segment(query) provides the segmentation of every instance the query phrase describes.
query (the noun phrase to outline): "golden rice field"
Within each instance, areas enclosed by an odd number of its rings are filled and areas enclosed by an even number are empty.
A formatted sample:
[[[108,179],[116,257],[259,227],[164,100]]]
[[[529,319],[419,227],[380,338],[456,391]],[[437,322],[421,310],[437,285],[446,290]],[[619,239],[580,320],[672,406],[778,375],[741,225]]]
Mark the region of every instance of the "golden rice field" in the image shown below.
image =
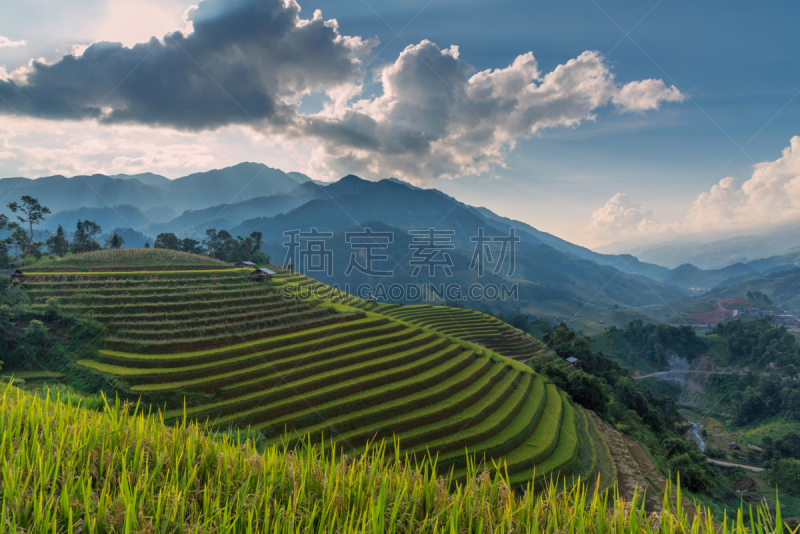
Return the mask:
[[[681,506],[680,490],[671,500],[667,491],[661,514],[645,514],[643,509],[608,492],[587,491],[585,484],[547,486],[542,492],[512,492],[502,465],[492,477],[469,464],[466,482],[453,484],[452,476],[436,476],[435,460],[411,461],[383,443],[368,445],[354,459],[339,454],[335,446],[325,442],[289,450],[273,445],[260,452],[247,440],[210,437],[200,426],[185,423],[168,428],[158,415],[128,414],[128,407],[117,402],[100,413],[49,399],[38,398],[7,384],[0,391],[0,531],[18,533],[108,533],[113,532],[180,533],[500,533],[685,534],[769,533],[782,531],[780,507],[774,520],[762,507],[753,511],[754,521],[743,522],[742,513],[717,525],[704,513],[688,514]]]

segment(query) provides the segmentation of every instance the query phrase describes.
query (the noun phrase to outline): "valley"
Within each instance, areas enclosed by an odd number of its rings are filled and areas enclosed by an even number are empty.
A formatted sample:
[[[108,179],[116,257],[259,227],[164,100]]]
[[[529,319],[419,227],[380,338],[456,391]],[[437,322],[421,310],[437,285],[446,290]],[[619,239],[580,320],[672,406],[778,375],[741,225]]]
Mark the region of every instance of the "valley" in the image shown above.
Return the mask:
[[[800,4],[772,3],[588,2],[390,2],[298,0],[40,0],[4,3],[0,18],[0,534],[800,534],[800,82],[794,65]]]

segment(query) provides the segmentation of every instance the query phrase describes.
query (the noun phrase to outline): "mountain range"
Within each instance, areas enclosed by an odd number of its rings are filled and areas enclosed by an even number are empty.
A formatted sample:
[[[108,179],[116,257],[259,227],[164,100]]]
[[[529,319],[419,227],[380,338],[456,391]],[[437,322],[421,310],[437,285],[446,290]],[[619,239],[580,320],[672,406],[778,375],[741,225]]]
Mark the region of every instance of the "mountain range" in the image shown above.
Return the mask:
[[[780,256],[800,246],[800,226],[793,224],[750,235],[738,236],[710,242],[697,242],[671,241],[639,247],[632,247],[617,243],[597,248],[596,251],[610,253],[622,250],[624,254],[632,254],[642,261],[673,268],[686,263],[690,263],[702,269],[719,269],[735,263],[747,263],[757,259],[774,256]]]
[[[709,269],[685,263],[672,268],[647,261],[631,254],[604,254],[576,245],[519,221],[512,220],[483,207],[470,206],[434,189],[422,189],[395,179],[367,181],[351,174],[333,183],[319,183],[300,173],[288,173],[256,163],[242,163],[232,167],[197,173],[172,180],[152,173],[130,175],[54,176],[37,179],[9,178],[0,180],[0,194],[12,201],[23,195],[31,195],[53,211],[40,226],[51,232],[60,225],[69,233],[78,220],[93,220],[109,232],[116,230],[126,237],[127,246],[138,247],[163,232],[203,240],[208,228],[226,229],[235,237],[258,231],[263,234],[264,248],[277,263],[284,259],[284,231],[315,229],[334,234],[331,245],[339,261],[347,261],[353,249],[345,241],[346,232],[358,232],[367,227],[395,233],[395,243],[389,248],[387,262],[396,268],[394,279],[405,283],[430,279],[425,276],[410,276],[408,259],[414,248],[408,231],[433,228],[451,231],[453,280],[465,287],[477,280],[470,267],[476,251],[475,238],[482,231],[488,238],[507,236],[513,227],[517,238],[515,271],[486,275],[495,283],[518,283],[520,296],[516,304],[486,303],[487,308],[519,309],[535,315],[574,315],[590,303],[598,308],[659,306],[719,287],[736,284],[800,265],[800,251]],[[375,281],[356,272],[344,278],[342,267],[331,276],[319,274],[325,282],[339,284]],[[495,256],[500,253],[499,245],[493,244]]]
[[[285,173],[258,163],[245,162],[227,168],[192,174],[172,180],[162,176],[150,173],[131,175],[122,174],[109,176],[97,174],[88,176],[81,175],[69,178],[59,175],[34,179],[20,178],[7,178],[0,180],[0,198],[7,198],[9,202],[25,195],[33,196],[54,213],[82,208],[106,208],[122,205],[134,206],[145,213],[149,211],[171,213],[173,218],[185,210],[202,209],[224,203],[232,203],[254,198],[284,193],[311,179],[299,173]],[[4,204],[0,212],[8,213]]]

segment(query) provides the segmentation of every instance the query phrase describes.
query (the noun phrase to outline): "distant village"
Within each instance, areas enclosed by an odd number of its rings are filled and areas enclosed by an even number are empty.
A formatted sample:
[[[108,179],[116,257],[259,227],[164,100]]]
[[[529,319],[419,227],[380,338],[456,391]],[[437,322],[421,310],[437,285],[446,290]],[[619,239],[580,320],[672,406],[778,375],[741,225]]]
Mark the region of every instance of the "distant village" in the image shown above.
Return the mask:
[[[706,312],[684,312],[680,314],[703,324],[713,325],[721,322],[743,317],[754,318],[771,317],[773,324],[785,326],[789,328],[800,327],[800,319],[797,315],[779,314],[772,310],[748,304],[749,298],[729,298],[725,299],[711,299],[703,303],[713,306],[714,310]]]

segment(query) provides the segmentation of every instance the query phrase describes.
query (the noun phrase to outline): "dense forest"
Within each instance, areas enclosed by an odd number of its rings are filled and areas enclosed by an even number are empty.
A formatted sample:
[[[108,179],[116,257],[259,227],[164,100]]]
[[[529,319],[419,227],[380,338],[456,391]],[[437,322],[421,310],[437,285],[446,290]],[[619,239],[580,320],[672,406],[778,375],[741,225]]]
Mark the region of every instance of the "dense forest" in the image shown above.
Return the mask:
[[[662,323],[643,324],[641,320],[637,319],[629,324],[628,328],[620,329],[613,327],[608,328],[611,333],[621,329],[622,336],[635,350],[640,356],[653,363],[663,366],[667,364],[668,354],[670,350],[686,358],[690,361],[703,353],[707,346],[696,334],[692,328],[688,326],[676,327]]]
[[[790,334],[784,326],[774,327],[768,317],[758,320],[737,320],[720,323],[715,327],[712,333],[726,337],[728,347],[733,363],[754,367],[763,367],[770,363],[774,363],[785,368],[783,374],[792,376],[796,374],[796,369],[800,362],[800,350],[795,337]]]

